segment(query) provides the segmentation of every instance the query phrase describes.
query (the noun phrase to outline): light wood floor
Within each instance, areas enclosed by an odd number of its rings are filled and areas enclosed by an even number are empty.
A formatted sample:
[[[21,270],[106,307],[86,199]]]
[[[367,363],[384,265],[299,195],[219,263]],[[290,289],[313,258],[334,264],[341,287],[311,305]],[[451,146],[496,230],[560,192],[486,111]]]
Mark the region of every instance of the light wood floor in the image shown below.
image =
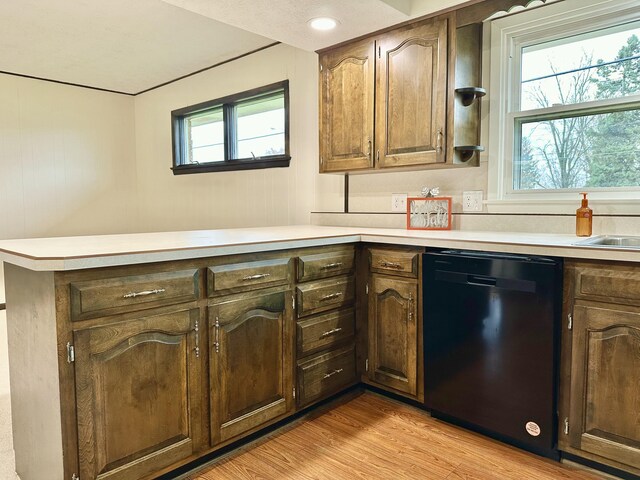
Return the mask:
[[[535,456],[484,437],[433,419],[425,412],[371,393],[365,394],[312,418],[304,418],[220,460],[211,468],[191,476],[191,480],[339,480],[347,479],[380,480],[386,479],[509,480],[558,480],[562,479],[591,480],[599,478],[590,473]]]

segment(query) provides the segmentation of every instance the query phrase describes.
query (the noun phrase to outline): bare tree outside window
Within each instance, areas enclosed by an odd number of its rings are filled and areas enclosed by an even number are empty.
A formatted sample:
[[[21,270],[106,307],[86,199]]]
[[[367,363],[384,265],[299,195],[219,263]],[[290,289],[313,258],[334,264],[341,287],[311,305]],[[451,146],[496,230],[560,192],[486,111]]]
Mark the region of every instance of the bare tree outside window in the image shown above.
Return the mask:
[[[519,126],[520,134],[519,154],[514,162],[513,188],[517,190],[588,188],[640,186],[640,111],[637,105],[626,109],[589,113],[570,111],[522,120]],[[640,93],[640,42],[636,34],[628,36],[613,59],[594,61],[594,52],[582,50],[577,65],[564,61],[561,69],[551,58],[545,67],[538,67],[544,74],[522,81],[521,104],[523,110],[547,109],[558,106],[577,105],[587,102],[627,96]]]

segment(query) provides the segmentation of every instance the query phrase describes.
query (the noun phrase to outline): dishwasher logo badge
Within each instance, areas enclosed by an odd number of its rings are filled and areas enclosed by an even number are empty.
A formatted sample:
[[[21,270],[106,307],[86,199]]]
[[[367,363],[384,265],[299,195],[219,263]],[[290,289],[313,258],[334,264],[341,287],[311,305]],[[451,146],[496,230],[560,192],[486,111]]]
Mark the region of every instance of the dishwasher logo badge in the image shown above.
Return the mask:
[[[539,425],[536,423],[531,421],[526,423],[525,428],[528,434],[529,434],[534,437],[536,437],[540,435],[541,431]]]

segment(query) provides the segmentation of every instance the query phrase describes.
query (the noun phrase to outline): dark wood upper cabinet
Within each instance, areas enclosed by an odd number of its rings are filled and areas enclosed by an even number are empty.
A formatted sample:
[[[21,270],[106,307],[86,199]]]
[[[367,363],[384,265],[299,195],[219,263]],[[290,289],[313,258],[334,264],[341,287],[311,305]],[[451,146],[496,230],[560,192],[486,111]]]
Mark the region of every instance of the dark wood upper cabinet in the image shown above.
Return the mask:
[[[320,173],[382,169],[393,167],[422,167],[432,164],[445,162],[447,157],[447,126],[448,16],[430,19],[324,52],[320,56]]]
[[[348,171],[373,168],[373,152],[374,78],[375,71],[374,44],[372,38],[329,51],[320,57],[320,172]]]
[[[378,56],[376,70],[376,159],[378,168],[432,164],[445,161],[446,133],[447,51],[447,19],[432,19],[420,26],[389,32],[377,41]]]

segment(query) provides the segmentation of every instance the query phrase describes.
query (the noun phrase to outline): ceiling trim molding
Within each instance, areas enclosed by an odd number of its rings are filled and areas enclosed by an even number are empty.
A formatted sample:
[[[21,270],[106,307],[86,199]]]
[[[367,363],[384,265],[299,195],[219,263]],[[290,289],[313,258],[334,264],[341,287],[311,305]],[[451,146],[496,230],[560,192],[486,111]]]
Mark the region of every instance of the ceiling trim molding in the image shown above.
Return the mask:
[[[253,50],[215,64],[181,76],[135,93],[131,93],[114,90],[58,80],[18,73],[0,70],[0,74],[30,79],[87,89],[122,95],[135,97],[136,96],[159,88],[189,77],[234,61],[253,54],[280,44],[282,42],[275,42]]]
[[[130,96],[135,96],[135,93],[130,93],[109,89],[80,84],[60,80],[50,79],[42,77],[35,76],[0,70],[0,74],[13,76],[36,80],[47,82],[82,88],[123,95]]]
[[[245,53],[212,65],[182,76],[178,77],[174,79],[149,88],[138,92],[131,95],[137,96],[181,80],[198,74],[212,69],[237,60],[251,55],[267,49],[280,44],[282,42],[275,42],[264,46]]]

